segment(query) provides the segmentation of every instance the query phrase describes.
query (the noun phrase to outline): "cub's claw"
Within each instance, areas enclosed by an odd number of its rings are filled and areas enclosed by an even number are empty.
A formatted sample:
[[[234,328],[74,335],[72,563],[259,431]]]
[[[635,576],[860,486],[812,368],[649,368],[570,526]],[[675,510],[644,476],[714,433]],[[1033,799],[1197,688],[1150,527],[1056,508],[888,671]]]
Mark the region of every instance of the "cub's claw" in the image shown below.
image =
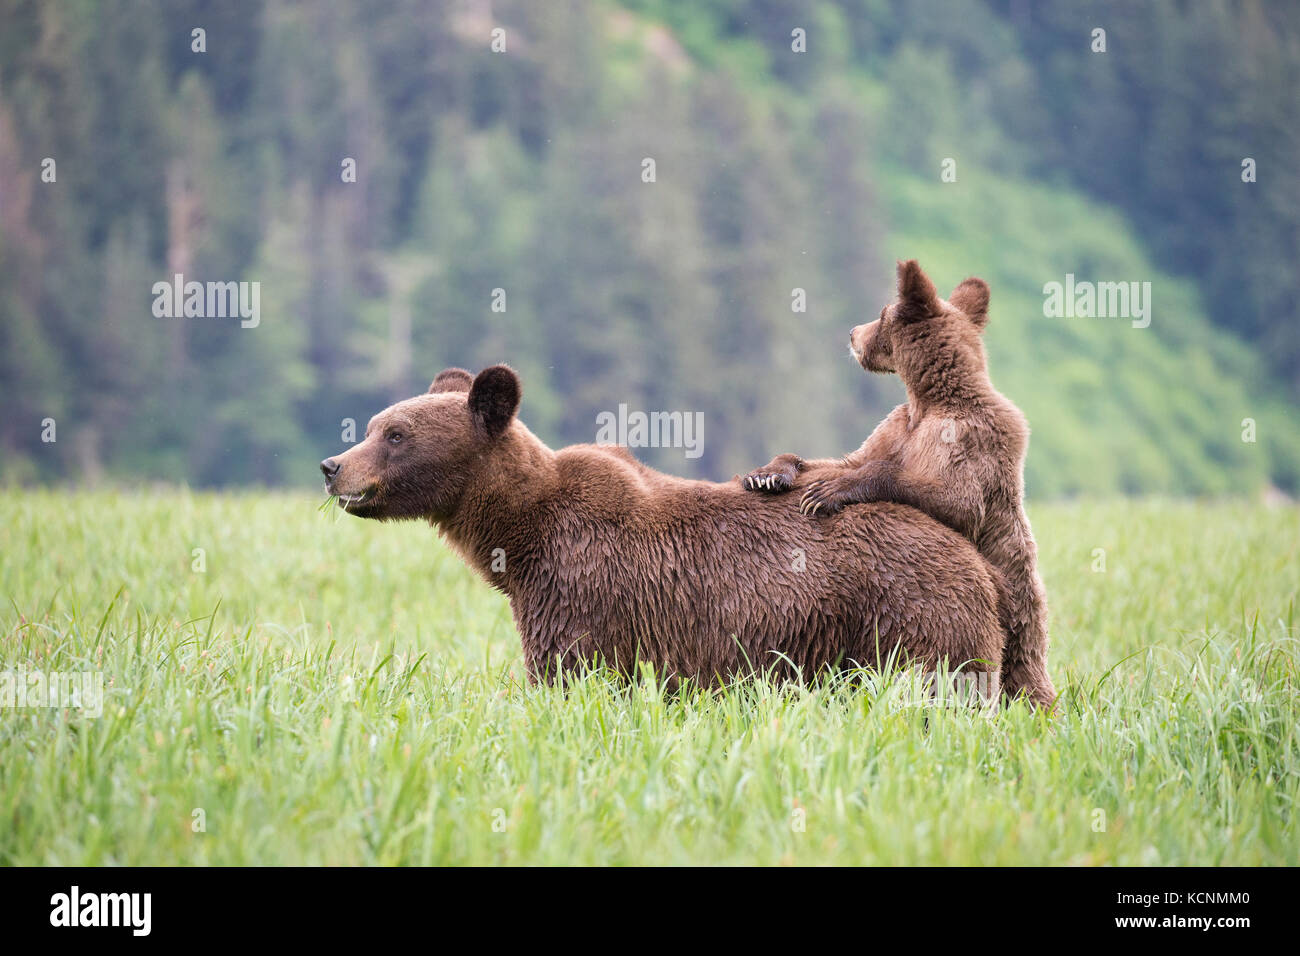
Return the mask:
[[[818,481],[809,486],[800,502],[800,512],[809,517],[829,516],[835,514],[844,506],[838,494],[831,489],[825,482]]]
[[[783,474],[775,473],[752,472],[744,480],[744,486],[747,490],[777,493],[789,490],[792,484],[791,480]]]

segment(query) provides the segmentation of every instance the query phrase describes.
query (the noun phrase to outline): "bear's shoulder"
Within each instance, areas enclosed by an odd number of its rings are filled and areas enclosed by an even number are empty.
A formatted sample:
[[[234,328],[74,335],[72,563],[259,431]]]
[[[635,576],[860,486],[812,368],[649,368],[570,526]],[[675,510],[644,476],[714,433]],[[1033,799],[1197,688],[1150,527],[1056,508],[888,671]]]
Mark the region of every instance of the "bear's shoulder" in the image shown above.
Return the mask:
[[[556,453],[556,465],[561,486],[585,500],[614,506],[660,490],[674,479],[650,468],[635,457],[627,447],[619,445],[580,444],[568,446]]]

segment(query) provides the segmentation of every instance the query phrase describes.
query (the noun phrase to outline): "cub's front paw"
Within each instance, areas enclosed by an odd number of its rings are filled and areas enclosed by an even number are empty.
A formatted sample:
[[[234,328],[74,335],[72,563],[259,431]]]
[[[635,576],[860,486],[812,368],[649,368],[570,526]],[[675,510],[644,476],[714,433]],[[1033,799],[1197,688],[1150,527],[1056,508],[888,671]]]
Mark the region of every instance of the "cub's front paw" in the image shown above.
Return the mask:
[[[854,489],[838,479],[826,479],[813,482],[808,486],[801,500],[800,511],[807,516],[823,517],[835,514],[846,506],[859,500],[854,493]]]
[[[746,490],[777,494],[789,491],[793,484],[794,476],[784,470],[776,471],[765,469],[759,469],[749,473],[742,482]]]

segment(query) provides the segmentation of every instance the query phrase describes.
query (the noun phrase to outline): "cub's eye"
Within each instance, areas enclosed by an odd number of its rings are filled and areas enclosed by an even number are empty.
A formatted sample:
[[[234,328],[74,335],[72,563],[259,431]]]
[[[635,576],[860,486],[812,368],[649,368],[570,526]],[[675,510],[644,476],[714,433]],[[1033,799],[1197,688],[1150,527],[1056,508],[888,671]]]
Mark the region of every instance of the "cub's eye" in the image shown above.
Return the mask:
[[[388,442],[393,445],[399,445],[403,440],[403,436],[398,432],[392,432],[387,437]]]

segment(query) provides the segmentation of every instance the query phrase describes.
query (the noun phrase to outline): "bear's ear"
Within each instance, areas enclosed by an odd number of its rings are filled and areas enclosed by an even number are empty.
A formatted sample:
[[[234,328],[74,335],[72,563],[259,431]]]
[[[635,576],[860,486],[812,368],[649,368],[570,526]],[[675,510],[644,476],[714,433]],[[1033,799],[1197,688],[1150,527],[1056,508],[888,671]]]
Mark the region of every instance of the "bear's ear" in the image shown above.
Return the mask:
[[[949,301],[954,308],[966,314],[981,331],[987,325],[990,296],[989,286],[981,279],[971,276],[959,284],[950,296]]]
[[[474,377],[467,370],[456,367],[452,367],[439,372],[428,389],[428,393],[455,392],[469,392]]]
[[[504,432],[518,410],[521,396],[521,385],[518,375],[506,365],[495,365],[483,370],[475,377],[469,390],[468,407],[476,427],[488,438],[496,438]]]
[[[940,313],[942,309],[935,285],[922,270],[916,260],[898,262],[898,287],[899,305],[896,314],[901,321],[917,321]]]

